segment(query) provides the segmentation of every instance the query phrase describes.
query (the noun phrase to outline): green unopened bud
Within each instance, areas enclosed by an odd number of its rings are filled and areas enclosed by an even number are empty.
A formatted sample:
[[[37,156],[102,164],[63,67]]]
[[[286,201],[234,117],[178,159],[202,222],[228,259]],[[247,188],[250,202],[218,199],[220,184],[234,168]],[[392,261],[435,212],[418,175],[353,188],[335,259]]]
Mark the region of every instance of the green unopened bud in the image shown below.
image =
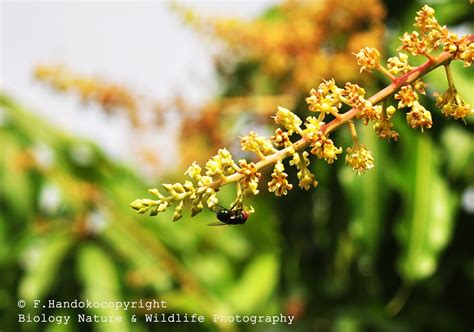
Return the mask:
[[[193,180],[198,181],[201,179],[201,172],[202,170],[200,166],[195,162],[194,161],[192,165],[188,167],[187,172],[186,170],[185,175],[187,175],[193,179]]]
[[[157,209],[158,212],[162,212],[166,210],[166,209],[169,205],[170,204],[166,201],[162,201],[164,202],[160,203]]]
[[[185,191],[183,185],[180,183],[174,183],[172,187],[175,192],[178,193],[184,193]]]
[[[175,209],[173,216],[173,222],[174,222],[178,220],[182,217],[182,210],[184,203],[184,201],[180,201],[180,202]]]
[[[137,211],[139,214],[145,214],[149,209],[148,207],[144,207],[140,209]]]
[[[150,216],[155,216],[157,215],[159,211],[158,210],[158,206],[155,206],[151,208],[150,211]]]
[[[137,199],[130,204],[130,205],[133,209],[138,210],[142,209],[143,208],[148,208],[153,205],[156,205],[156,201],[148,199]]]
[[[196,200],[195,203],[194,201],[191,209],[191,217],[192,217],[201,212],[203,208],[203,204],[202,201],[198,200],[196,204]]]
[[[205,187],[201,187],[197,188],[195,192],[197,194],[195,195],[200,195],[204,194],[207,190],[209,188]]]
[[[388,108],[387,106],[386,112],[387,116],[389,119],[393,116],[397,109],[393,106],[391,104]]]
[[[194,190],[194,186],[193,183],[187,180],[186,180],[183,186],[186,191],[192,191]]]
[[[133,201],[130,205],[134,210],[138,210],[142,208],[141,199],[137,199]]]
[[[212,193],[208,198],[206,203],[207,203],[208,208],[212,208],[218,204],[218,199],[216,193]]]
[[[161,199],[165,197],[159,193],[158,189],[154,188],[155,189],[149,189],[149,193]]]
[[[163,187],[166,191],[171,192],[173,188],[173,185],[171,184],[162,184]]]

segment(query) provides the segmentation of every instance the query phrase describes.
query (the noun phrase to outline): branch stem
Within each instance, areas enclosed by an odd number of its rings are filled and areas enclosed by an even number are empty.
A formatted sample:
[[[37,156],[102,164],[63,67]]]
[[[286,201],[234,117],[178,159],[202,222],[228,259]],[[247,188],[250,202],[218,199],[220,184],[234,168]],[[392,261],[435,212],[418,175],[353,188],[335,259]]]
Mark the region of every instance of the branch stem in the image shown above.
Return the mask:
[[[383,66],[379,64],[379,67],[378,65],[377,70],[381,72],[383,74],[387,76],[392,82],[396,80],[396,77],[392,74]]]
[[[349,127],[350,132],[354,147],[358,147],[359,145],[358,135],[357,134],[354,122],[351,120],[350,119],[347,123]]]
[[[430,56],[426,62],[401,76],[394,78],[391,84],[387,86],[369,98],[367,99],[375,105],[392,95],[404,85],[411,83],[438,67],[444,64],[448,77],[448,82],[450,73],[449,66],[445,66],[453,59],[453,53],[449,52],[444,52],[437,56]],[[273,154],[267,156],[256,163],[256,169],[259,170],[278,161],[286,158],[296,151],[300,151],[306,148],[311,143],[307,136],[303,136],[290,146],[283,149],[279,150]],[[327,135],[342,125],[346,123],[358,115],[359,109],[352,108],[321,127],[320,130],[323,134]],[[215,181],[208,186],[211,188],[216,189],[224,185],[241,180],[246,175],[239,173],[235,173],[224,178]],[[470,40],[474,40],[474,35],[470,35]]]
[[[447,79],[448,81],[449,90],[453,93],[457,92],[456,91],[455,84],[454,86],[454,81],[450,65],[450,63],[448,63],[444,65],[445,70]]]

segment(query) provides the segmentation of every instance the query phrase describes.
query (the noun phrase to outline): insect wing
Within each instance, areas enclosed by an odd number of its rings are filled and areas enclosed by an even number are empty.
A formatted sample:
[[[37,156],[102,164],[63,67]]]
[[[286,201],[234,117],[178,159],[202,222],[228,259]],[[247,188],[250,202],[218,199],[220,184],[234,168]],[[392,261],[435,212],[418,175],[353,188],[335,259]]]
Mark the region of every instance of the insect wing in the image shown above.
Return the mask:
[[[228,224],[220,222],[212,222],[214,223],[209,223],[206,225],[211,226],[223,226],[228,225]]]
[[[210,208],[210,211],[215,212],[219,212],[221,210],[227,210],[226,208],[219,204],[216,204],[211,207],[213,208]]]

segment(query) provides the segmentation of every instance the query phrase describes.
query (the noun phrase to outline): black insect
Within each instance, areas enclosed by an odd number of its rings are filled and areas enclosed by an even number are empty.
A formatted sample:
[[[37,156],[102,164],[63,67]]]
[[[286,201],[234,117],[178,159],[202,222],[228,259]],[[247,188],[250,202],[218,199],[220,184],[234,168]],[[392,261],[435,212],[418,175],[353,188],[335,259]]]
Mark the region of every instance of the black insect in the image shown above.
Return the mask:
[[[220,222],[210,223],[207,225],[212,226],[235,225],[240,224],[244,224],[247,220],[249,216],[249,213],[241,208],[237,209],[234,209],[237,203],[232,206],[230,210],[225,208],[221,206],[221,209],[216,212],[216,215]]]

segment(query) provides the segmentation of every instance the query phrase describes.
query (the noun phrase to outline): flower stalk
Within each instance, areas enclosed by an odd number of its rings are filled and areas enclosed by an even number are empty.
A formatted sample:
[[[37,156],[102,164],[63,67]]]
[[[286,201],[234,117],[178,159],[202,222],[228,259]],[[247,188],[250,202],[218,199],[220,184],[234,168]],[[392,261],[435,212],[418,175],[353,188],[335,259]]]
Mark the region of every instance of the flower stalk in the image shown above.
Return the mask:
[[[413,56],[424,56],[428,58],[426,62],[416,67],[410,67],[406,53],[400,52],[398,57],[388,59],[388,70],[380,64],[380,54],[376,49],[367,47],[355,54],[362,71],[379,70],[391,79],[390,84],[369,98],[365,98],[365,89],[348,81],[343,88],[338,87],[333,79],[323,82],[316,88],[312,89],[306,100],[309,110],[318,116],[308,116],[304,121],[291,111],[279,106],[273,120],[282,127],[277,129],[271,139],[267,139],[252,132],[241,138],[241,145],[243,150],[255,153],[259,160],[254,163],[242,159],[235,163],[227,149],[220,149],[218,154],[207,161],[205,174],[201,175],[201,169],[195,162],[186,173],[194,182],[187,181],[183,184],[162,185],[171,196],[165,197],[155,189],[150,190],[159,200],[139,199],[134,201],[131,206],[140,213],[149,212],[153,215],[163,211],[172,203],[176,204],[173,220],[180,219],[185,200],[191,201],[193,215],[199,213],[205,204],[211,211],[218,203],[217,192],[221,186],[237,182],[238,194],[235,203],[250,212],[254,210],[243,205],[243,200],[247,197],[259,193],[258,185],[261,177],[261,169],[275,164],[271,179],[268,183],[269,190],[279,196],[285,195],[294,187],[288,181],[282,160],[292,157],[289,166],[295,166],[298,171],[299,186],[307,191],[318,184],[308,167],[311,162],[308,157],[310,153],[330,164],[336,161],[343,148],[336,146],[329,135],[341,126],[347,124],[351,132],[353,146],[346,149],[345,163],[360,175],[374,167],[374,160],[371,153],[364,145],[359,143],[354,122],[358,118],[366,125],[371,121],[376,134],[381,138],[398,140],[398,133],[392,129],[393,125],[391,119],[396,109],[393,105],[386,107],[390,96],[399,101],[397,109],[408,108],[406,115],[407,121],[412,128],[429,129],[433,125],[431,113],[420,104],[417,92],[425,94],[426,84],[420,79],[425,75],[439,66],[445,66],[449,87],[443,95],[436,94],[437,107],[441,107],[444,116],[463,120],[468,116],[473,114],[473,110],[456,92],[449,63],[454,60],[462,60],[466,67],[474,61],[474,34],[459,38],[440,25],[434,17],[434,10],[426,5],[417,14],[415,25],[420,32],[405,33],[401,38],[402,44],[399,50],[408,52]],[[433,54],[442,45],[443,51],[440,55]],[[343,105],[349,106],[350,110],[340,113]]]

